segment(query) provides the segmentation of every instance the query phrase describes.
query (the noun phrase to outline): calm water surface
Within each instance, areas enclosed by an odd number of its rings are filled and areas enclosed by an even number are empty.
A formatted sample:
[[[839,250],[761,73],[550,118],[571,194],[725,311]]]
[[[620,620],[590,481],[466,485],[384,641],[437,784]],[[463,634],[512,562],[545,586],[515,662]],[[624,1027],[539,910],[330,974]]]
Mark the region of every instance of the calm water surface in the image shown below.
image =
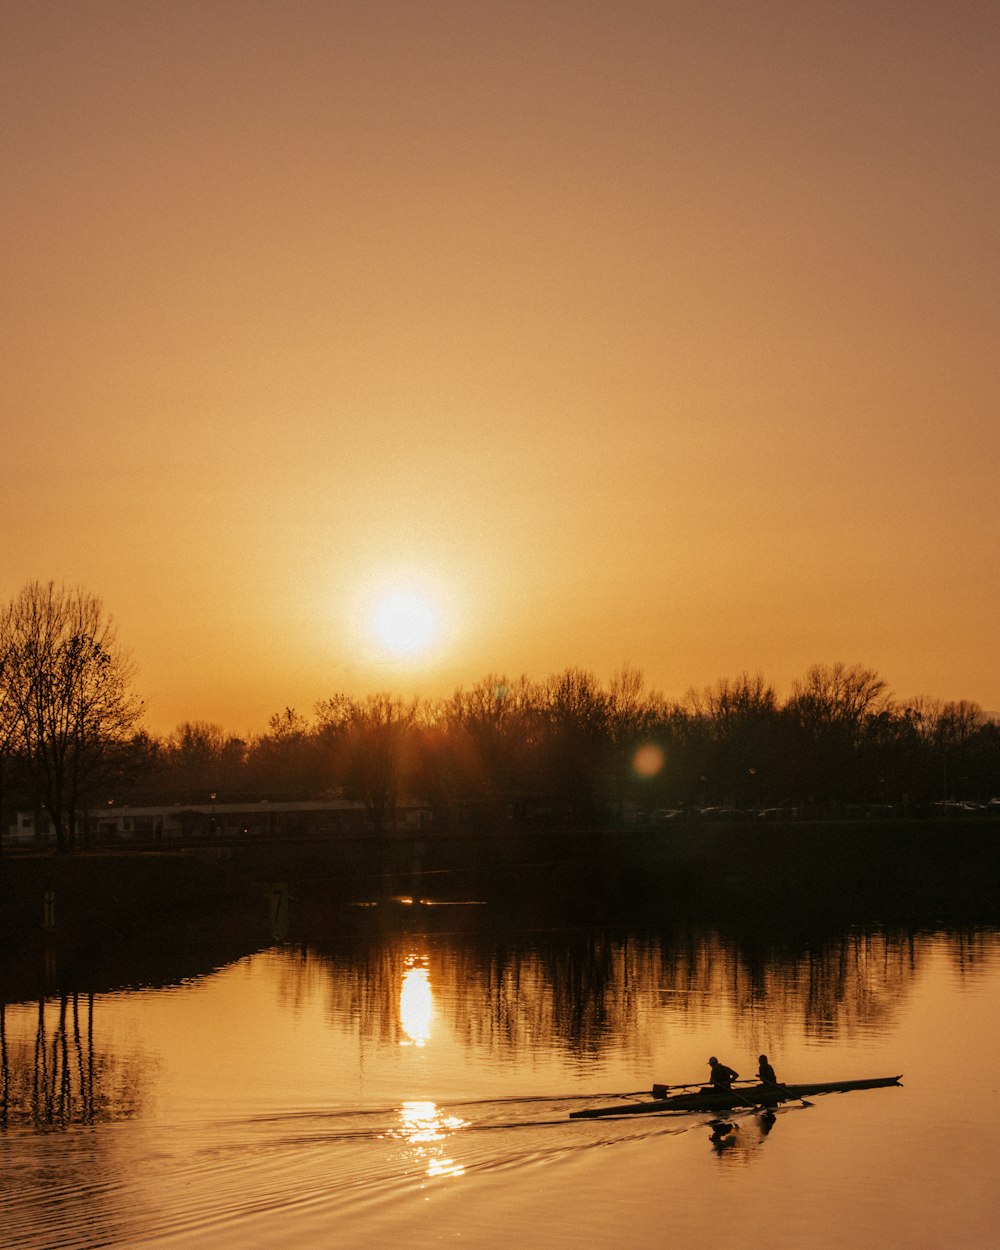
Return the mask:
[[[180,985],[6,1003],[3,1012],[0,1244],[6,1248],[368,1246],[706,1247],[749,1242],[780,1247],[994,1247],[1000,1240],[1000,1198],[993,1180],[1000,1143],[1000,938],[996,932],[853,933],[805,946],[744,946],[705,932],[646,937],[569,930],[484,937],[412,930],[324,948],[273,947]],[[789,1081],[904,1074],[904,1087],[826,1096],[780,1109],[771,1124],[749,1111],[731,1115],[732,1130],[720,1139],[705,1114],[570,1121],[569,1111],[666,1082],[701,1080],[710,1052],[749,1075],[762,1049]]]

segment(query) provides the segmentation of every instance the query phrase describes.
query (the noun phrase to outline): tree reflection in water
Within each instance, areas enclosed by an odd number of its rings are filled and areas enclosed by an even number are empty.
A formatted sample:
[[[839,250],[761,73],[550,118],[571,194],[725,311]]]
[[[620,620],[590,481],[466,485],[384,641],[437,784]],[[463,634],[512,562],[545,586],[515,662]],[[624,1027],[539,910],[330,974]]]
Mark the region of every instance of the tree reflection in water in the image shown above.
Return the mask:
[[[0,1126],[29,1125],[38,1128],[57,1128],[123,1119],[136,1115],[142,1108],[146,1086],[143,1066],[136,1057],[128,1061],[100,1051],[94,1044],[95,995],[64,994],[55,999],[38,999],[33,1028],[25,1020],[11,1037],[7,1004],[0,1002]]]
[[[736,1032],[733,1040],[752,1053],[780,1046],[787,1029],[803,1030],[807,1038],[846,1037],[889,1028],[932,948],[908,930],[835,934],[795,947],[783,942],[742,941],[711,931],[687,931],[655,936],[617,935],[599,929],[510,936],[379,934],[320,953],[308,946],[283,968],[282,1000],[296,1002],[321,981],[331,1016],[350,1021],[364,1039],[377,1043],[419,1046],[428,1039],[435,1010],[457,1038],[510,1058],[548,1038],[584,1058],[597,1057],[627,1036],[640,1040],[653,1017],[666,1010],[694,1028],[715,1021],[720,1005],[730,1009]],[[996,954],[996,940],[969,932],[950,938],[955,969],[962,976],[984,965],[985,945]]]

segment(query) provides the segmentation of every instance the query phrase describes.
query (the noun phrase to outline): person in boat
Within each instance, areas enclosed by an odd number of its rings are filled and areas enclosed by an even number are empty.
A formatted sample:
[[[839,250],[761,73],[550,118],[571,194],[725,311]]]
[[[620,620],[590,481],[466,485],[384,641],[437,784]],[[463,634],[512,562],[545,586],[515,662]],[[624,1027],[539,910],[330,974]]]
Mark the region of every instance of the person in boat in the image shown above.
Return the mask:
[[[710,1083],[715,1090],[730,1091],[733,1081],[737,1079],[739,1075],[736,1071],[719,1061],[717,1057],[713,1056],[708,1059],[710,1070]]]
[[[761,1084],[767,1086],[776,1086],[779,1084],[773,1067],[769,1062],[766,1054],[761,1054],[759,1057],[757,1076]]]

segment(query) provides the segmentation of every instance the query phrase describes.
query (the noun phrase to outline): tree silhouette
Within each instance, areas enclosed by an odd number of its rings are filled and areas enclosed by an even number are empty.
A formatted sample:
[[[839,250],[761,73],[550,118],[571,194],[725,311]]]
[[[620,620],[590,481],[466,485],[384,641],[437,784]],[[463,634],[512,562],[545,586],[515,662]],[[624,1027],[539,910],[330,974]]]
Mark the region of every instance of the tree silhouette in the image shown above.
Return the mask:
[[[335,744],[335,757],[346,795],[364,801],[374,832],[379,833],[394,828],[397,800],[411,760],[412,736],[417,714],[417,701],[406,701],[388,694],[375,694],[359,702],[339,695],[318,706],[330,737]]]
[[[26,586],[0,613],[0,651],[5,659],[3,675],[5,697],[15,725],[17,745],[40,800],[44,802],[55,829],[57,852],[73,850],[80,811],[114,770],[117,756],[125,749],[142,712],[142,704],[129,690],[134,668],[128,655],[118,646],[116,632],[99,599],[82,590],[34,582]]]

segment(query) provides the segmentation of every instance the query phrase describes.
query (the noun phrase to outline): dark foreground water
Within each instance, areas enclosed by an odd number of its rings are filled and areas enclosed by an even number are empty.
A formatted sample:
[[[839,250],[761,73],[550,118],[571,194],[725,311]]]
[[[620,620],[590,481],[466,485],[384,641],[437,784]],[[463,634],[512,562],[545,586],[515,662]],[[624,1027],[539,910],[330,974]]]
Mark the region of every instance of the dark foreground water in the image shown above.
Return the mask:
[[[255,1247],[713,1247],[744,1244],[797,1248],[994,1247],[1000,1226],[1000,1194],[994,1182],[1000,1137],[1000,939],[996,931],[850,932],[811,941],[737,942],[707,930],[654,935],[565,929],[483,934],[449,932],[438,915],[431,933],[418,921],[325,948],[275,946],[179,984],[90,994],[71,991],[3,1005],[0,1148],[0,1246],[12,1248]],[[903,1075],[903,1087],[825,1096],[781,1108],[771,1122],[747,1110],[721,1135],[704,1113],[570,1121],[569,1111],[664,1083],[702,1079],[710,1052],[748,1075],[763,1049],[788,1081]]]

